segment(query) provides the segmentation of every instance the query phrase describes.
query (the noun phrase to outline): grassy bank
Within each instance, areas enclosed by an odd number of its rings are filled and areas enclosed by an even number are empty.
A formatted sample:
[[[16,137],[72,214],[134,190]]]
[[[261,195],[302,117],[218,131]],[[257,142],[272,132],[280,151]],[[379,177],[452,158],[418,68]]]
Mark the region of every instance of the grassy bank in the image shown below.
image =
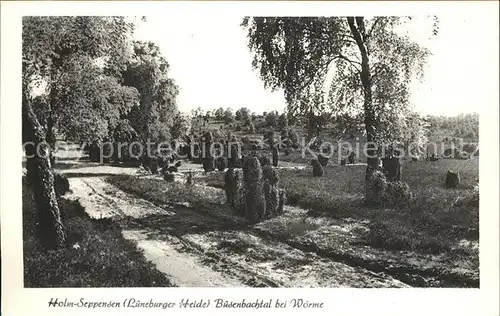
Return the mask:
[[[142,253],[137,249],[135,244],[123,238],[121,232],[121,228],[107,219],[94,220],[87,215],[83,207],[77,202],[62,198],[58,199],[61,215],[67,236],[67,247],[56,251],[45,251],[38,242],[35,231],[35,219],[36,211],[30,188],[23,183],[23,233],[24,267],[24,287],[165,287],[172,286],[171,282],[149,262],[145,260]]]
[[[394,250],[409,250],[427,253],[437,253],[454,250],[457,243],[464,239],[478,241],[479,219],[478,192],[473,188],[477,184],[478,168],[478,160],[443,160],[436,162],[406,163],[403,168],[403,178],[409,185],[416,197],[414,205],[408,207],[392,208],[370,208],[363,204],[365,166],[330,166],[325,169],[324,177],[314,178],[310,169],[300,170],[280,170],[280,186],[286,190],[289,205],[296,205],[309,210],[309,216],[340,219],[351,218],[362,220],[369,220],[370,234],[367,241],[371,246]],[[446,170],[460,170],[462,181],[460,187],[455,189],[445,189],[444,184]],[[223,173],[214,172],[205,176],[206,184],[223,189]]]
[[[426,287],[477,287],[479,283],[478,228],[478,197],[474,188],[475,180],[464,179],[461,188],[454,190],[441,189],[438,176],[431,178],[432,171],[412,183],[417,196],[425,190],[433,190],[434,194],[425,198],[419,197],[415,205],[405,208],[369,208],[362,203],[364,166],[351,166],[342,168],[329,167],[324,178],[312,178],[310,170],[280,170],[281,186],[294,198],[293,203],[303,206],[307,211],[292,207],[281,216],[244,228],[248,232],[270,239],[281,241],[293,247],[344,263],[378,272],[385,272],[410,285]],[[187,186],[183,183],[167,182],[159,178],[155,179],[124,175],[110,176],[107,181],[127,192],[162,205],[173,203],[188,204],[192,209],[191,219],[200,225],[213,225],[212,221],[226,223],[235,230],[239,229],[225,202],[223,183],[224,172],[210,172],[202,177],[216,188],[199,185]],[[406,176],[416,176],[410,172],[426,173],[418,166],[407,166]],[[474,176],[474,165],[470,165],[465,175]],[[173,216],[168,222],[180,221]],[[188,231],[195,233],[196,226]],[[452,165],[441,166],[441,170]],[[465,162],[455,161],[460,164]]]

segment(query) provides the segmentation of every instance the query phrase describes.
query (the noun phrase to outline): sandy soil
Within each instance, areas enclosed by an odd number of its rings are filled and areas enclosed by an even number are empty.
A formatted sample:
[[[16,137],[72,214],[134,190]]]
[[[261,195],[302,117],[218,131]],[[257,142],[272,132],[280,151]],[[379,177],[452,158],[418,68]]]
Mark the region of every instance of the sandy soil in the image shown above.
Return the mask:
[[[144,251],[145,257],[152,262],[178,286],[199,287],[389,287],[408,287],[408,285],[383,273],[376,273],[319,256],[313,252],[300,250],[280,241],[258,234],[251,228],[238,226],[212,215],[209,211],[193,208],[187,205],[158,205],[122,191],[105,181],[105,176],[113,174],[132,174],[142,177],[153,177],[144,175],[136,168],[127,168],[99,165],[81,161],[69,160],[59,162],[57,167],[59,171],[68,175],[72,191],[67,196],[72,199],[78,199],[93,218],[111,217],[123,227],[123,237],[137,242],[137,246]],[[180,168],[180,174],[201,171],[201,166],[185,164]]]

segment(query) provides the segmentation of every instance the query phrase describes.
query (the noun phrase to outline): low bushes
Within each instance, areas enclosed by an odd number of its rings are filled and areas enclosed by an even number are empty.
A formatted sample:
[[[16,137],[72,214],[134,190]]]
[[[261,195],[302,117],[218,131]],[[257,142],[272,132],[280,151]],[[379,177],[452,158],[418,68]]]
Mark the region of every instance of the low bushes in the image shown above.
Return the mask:
[[[387,181],[385,175],[380,171],[375,171],[367,182],[366,195],[366,201],[370,204],[388,206],[397,206],[410,205],[413,200],[413,195],[407,183],[400,181]]]
[[[70,192],[70,186],[68,178],[63,174],[56,172],[54,172],[54,185],[56,196],[60,197],[69,192]]]
[[[262,168],[258,158],[254,157],[249,157],[244,161],[243,172],[237,169],[231,168],[226,172],[224,180],[225,184],[224,186],[226,194],[227,204],[231,206],[236,215],[243,216],[252,221],[258,221],[275,216],[282,213],[285,202],[285,196],[284,191],[279,189],[279,177],[276,169],[272,168],[269,164]]]

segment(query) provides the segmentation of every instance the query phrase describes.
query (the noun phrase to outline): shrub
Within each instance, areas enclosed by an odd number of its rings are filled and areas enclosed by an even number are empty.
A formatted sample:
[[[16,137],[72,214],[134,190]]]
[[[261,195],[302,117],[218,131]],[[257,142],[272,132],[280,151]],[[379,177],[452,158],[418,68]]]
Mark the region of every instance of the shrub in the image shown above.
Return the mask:
[[[210,156],[209,156],[203,159],[203,168],[205,172],[209,172],[215,170],[214,158]]]
[[[173,173],[167,172],[168,173],[164,173],[163,176],[164,180],[168,182],[173,182],[175,179],[175,175]]]
[[[456,188],[459,186],[460,182],[460,176],[459,171],[454,172],[450,170],[449,170],[446,175],[445,186],[447,188]]]
[[[152,174],[158,174],[158,161],[156,157],[150,159],[149,168]]]
[[[226,201],[229,205],[233,206],[233,202],[235,187],[235,170],[234,168],[230,168],[226,171],[224,179],[224,187],[226,195]]]
[[[413,194],[410,189],[407,183],[400,181],[394,182],[388,182],[387,185],[386,191],[384,195],[384,203],[387,205],[398,206],[411,205],[414,199]]]
[[[226,158],[224,157],[218,157],[215,162],[216,168],[220,171],[224,171],[226,168]]]
[[[286,195],[285,190],[281,189],[279,191],[279,201],[278,208],[276,214],[278,215],[283,213],[285,202],[286,204]]]
[[[322,167],[326,167],[329,161],[329,159],[326,155],[322,154],[319,154],[318,156],[318,160]]]
[[[273,168],[268,165],[266,167],[262,168],[263,172],[263,177],[265,180],[269,180],[271,185],[275,185],[278,184],[279,180],[279,176],[278,171],[274,168]]]
[[[264,193],[263,188],[262,173],[262,169],[260,165],[259,160],[255,157],[249,157],[245,162],[243,168],[243,175],[245,191],[246,205],[246,214],[248,219],[254,221],[264,218],[265,209],[266,205]]]
[[[355,160],[356,156],[354,151],[351,151],[347,158],[347,162],[350,164],[354,164],[355,162]]]
[[[273,147],[272,150],[272,163],[274,167],[277,167],[278,165],[279,154],[278,149],[277,147]]]
[[[178,172],[178,168],[174,165],[175,166],[168,166],[167,164],[167,168],[163,168],[167,171],[172,173],[174,172]]]
[[[381,171],[377,170],[372,175],[367,183],[366,194],[366,201],[371,204],[375,205],[392,206],[400,206],[411,205],[414,199],[414,197],[407,183],[399,181],[388,182],[385,176]]]
[[[382,159],[383,167],[385,172],[386,178],[389,181],[401,181],[401,171],[402,167],[401,166],[400,159],[395,157],[387,157]]]
[[[194,184],[193,178],[193,174],[192,172],[188,172],[186,180],[186,184],[190,186]]]
[[[322,177],[324,172],[323,168],[319,162],[318,159],[312,159],[311,162],[311,164],[313,168],[313,176],[316,177]]]
[[[289,149],[285,149],[284,152],[285,156],[289,156],[291,152],[290,151]]]
[[[240,125],[236,125],[235,131],[241,131],[241,129],[242,129]]]
[[[277,214],[279,205],[279,192],[277,184],[272,185],[270,180],[266,179],[264,182],[264,190],[266,207],[265,212],[265,218],[269,218],[274,216]]]
[[[258,158],[259,160],[260,166],[263,167],[269,165],[270,165],[270,160],[268,156],[267,155],[263,155]]]
[[[383,202],[384,196],[387,189],[387,181],[385,175],[380,171],[375,171],[367,182],[366,193],[366,201],[371,204],[382,204]]]
[[[268,144],[271,149],[274,146],[275,142],[275,132],[273,131],[269,131],[264,134],[264,142]]]
[[[241,160],[238,154],[238,147],[236,144],[232,144],[234,145],[231,145],[230,153],[230,157],[228,159],[228,168],[241,168],[242,166]]]
[[[54,185],[56,196],[58,197],[62,196],[68,192],[70,192],[70,185],[67,177],[63,174],[57,173],[59,172],[54,172]]]
[[[246,192],[243,183],[241,170],[237,169],[235,173],[235,188],[233,200],[233,205],[236,215],[243,217],[247,216],[247,215]]]

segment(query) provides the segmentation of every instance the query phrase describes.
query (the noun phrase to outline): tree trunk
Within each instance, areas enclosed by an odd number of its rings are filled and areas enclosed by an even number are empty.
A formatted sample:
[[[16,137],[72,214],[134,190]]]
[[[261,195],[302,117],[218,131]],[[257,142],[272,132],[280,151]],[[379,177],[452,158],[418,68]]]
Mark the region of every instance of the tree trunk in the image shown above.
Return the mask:
[[[361,17],[356,17],[356,25],[354,17],[347,17],[349,27],[360,51],[362,59],[361,62],[361,71],[360,78],[362,83],[364,95],[364,120],[367,137],[368,146],[367,147],[367,166],[365,180],[368,180],[379,165],[379,159],[377,153],[377,149],[374,143],[375,139],[376,127],[375,115],[372,102],[371,77],[369,62],[369,54],[365,42],[365,33],[364,19]]]
[[[43,128],[37,120],[27,96],[23,93],[22,111],[23,123],[23,142],[30,145],[25,145],[26,156],[32,158],[27,158],[27,168],[34,195],[35,202],[37,210],[37,233],[43,246],[47,249],[53,249],[61,247],[65,244],[65,239],[64,228],[60,218],[60,214],[54,188],[54,176],[52,172],[47,147],[45,143],[45,134]]]
[[[53,128],[54,128],[54,123],[51,110],[49,112],[47,120],[47,129],[46,140],[49,147],[50,163],[52,167],[54,166],[55,162],[54,152],[55,148],[55,144],[56,140]]]

